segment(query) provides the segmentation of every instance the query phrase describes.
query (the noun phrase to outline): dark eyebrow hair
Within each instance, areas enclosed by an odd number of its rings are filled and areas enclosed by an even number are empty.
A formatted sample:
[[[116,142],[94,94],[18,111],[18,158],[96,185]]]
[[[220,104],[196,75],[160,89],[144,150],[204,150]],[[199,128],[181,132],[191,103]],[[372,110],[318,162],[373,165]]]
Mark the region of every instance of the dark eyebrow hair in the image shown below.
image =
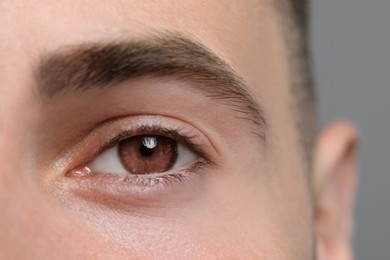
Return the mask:
[[[251,95],[243,79],[224,61],[206,47],[197,41],[176,33],[168,33],[137,40],[124,40],[108,42],[98,42],[86,43],[62,48],[53,52],[43,55],[35,72],[39,95],[50,100],[66,92],[74,92],[85,91],[114,85],[130,79],[145,76],[168,77],[195,83],[207,96],[221,101],[236,111],[240,113],[240,117],[251,121],[260,128],[255,132],[265,140],[265,131],[266,123],[264,111]]]

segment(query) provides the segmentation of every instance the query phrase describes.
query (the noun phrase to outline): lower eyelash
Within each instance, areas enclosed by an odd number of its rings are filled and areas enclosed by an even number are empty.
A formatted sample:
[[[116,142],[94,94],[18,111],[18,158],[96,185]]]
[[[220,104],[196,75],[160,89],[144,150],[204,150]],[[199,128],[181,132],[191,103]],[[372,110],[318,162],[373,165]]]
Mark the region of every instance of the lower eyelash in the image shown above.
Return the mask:
[[[171,184],[175,182],[183,182],[188,178],[188,174],[179,173],[177,174],[172,174],[163,176],[155,177],[141,177],[138,175],[132,175],[126,176],[123,180],[123,182],[132,184],[137,186],[154,187],[152,186]]]
[[[177,173],[168,174],[164,175],[156,176],[147,176],[147,174],[143,175],[127,175],[122,181],[134,184],[138,186],[152,186],[162,184],[171,184],[175,182],[183,182],[190,177],[190,174],[198,173],[202,169],[211,164],[206,161],[199,161],[189,168],[190,169],[183,170]]]

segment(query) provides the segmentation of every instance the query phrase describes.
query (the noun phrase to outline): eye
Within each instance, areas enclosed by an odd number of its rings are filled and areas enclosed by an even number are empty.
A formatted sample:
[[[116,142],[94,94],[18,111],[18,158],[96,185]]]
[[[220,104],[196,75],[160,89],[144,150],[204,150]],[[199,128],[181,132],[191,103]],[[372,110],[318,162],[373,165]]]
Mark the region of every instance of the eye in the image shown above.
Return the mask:
[[[87,167],[93,172],[127,175],[136,175],[159,174],[174,170],[195,161],[197,158],[196,154],[173,139],[171,138],[159,135],[137,135],[121,140],[114,146],[106,150],[94,159]]]
[[[98,126],[70,150],[69,154],[59,161],[57,165],[73,164],[65,172],[65,180],[67,184],[61,187],[84,199],[102,203],[111,207],[122,201],[126,205],[143,205],[183,198],[179,194],[187,198],[199,192],[205,176],[216,166],[216,152],[206,136],[195,127],[180,120],[162,116],[142,115],[119,118],[104,122]]]
[[[105,121],[91,132],[74,147],[70,150],[69,155],[60,160],[56,165],[65,165],[70,162],[74,165],[65,170],[66,180],[70,181],[66,187],[72,190],[78,195],[82,192],[85,196],[101,194],[105,200],[111,196],[125,198],[133,200],[137,198],[149,198],[152,202],[160,199],[156,194],[171,194],[173,189],[177,190],[190,186],[195,188],[203,179],[202,175],[208,173],[207,169],[215,166],[216,157],[212,146],[204,134],[195,127],[180,120],[163,116],[141,115],[114,119],[109,121]]]

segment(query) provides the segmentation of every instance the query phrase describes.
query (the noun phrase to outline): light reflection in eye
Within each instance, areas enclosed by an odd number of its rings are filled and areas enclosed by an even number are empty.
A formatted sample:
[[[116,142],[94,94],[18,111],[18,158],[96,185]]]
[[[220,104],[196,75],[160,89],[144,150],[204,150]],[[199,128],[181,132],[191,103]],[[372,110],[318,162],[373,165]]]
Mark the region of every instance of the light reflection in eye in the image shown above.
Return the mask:
[[[139,175],[162,174],[165,172],[179,168],[195,161],[198,158],[196,154],[174,140],[170,138],[159,135],[138,135],[122,140],[112,147],[106,150],[94,159],[87,167],[93,172],[116,174],[125,176],[130,175]]]
[[[150,149],[152,149],[156,147],[157,145],[157,137],[144,137],[142,140],[142,144],[146,147]]]

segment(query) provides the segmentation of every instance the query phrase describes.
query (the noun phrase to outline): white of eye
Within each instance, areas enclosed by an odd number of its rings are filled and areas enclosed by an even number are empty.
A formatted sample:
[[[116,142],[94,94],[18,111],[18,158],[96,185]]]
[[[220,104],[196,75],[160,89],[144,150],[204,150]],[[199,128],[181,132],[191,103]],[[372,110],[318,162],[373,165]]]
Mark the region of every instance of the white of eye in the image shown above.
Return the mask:
[[[125,169],[120,160],[118,150],[118,144],[113,147],[108,149],[95,158],[87,167],[93,172],[105,173],[122,175],[126,176],[132,173]],[[178,168],[183,166],[195,160],[196,156],[193,152],[179,144],[177,146],[177,156],[176,160],[174,164],[170,170]],[[157,142],[155,138],[144,138],[143,143],[147,148],[151,149],[157,147]],[[157,173],[160,175],[164,175],[164,173]],[[150,174],[144,174],[149,176]]]

